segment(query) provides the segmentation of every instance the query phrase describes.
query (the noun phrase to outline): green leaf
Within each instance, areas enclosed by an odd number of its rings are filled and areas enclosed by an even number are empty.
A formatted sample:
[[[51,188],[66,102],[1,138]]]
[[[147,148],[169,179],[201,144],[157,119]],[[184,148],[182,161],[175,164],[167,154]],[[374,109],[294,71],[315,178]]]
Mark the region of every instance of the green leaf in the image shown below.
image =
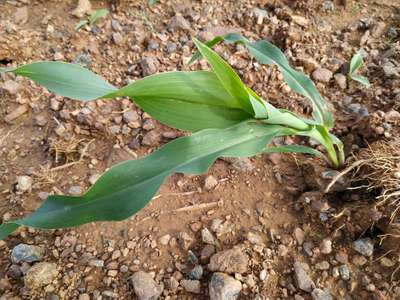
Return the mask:
[[[90,15],[88,19],[90,24],[91,25],[95,23],[99,18],[107,16],[109,12],[107,9],[99,9],[97,10],[96,10]]]
[[[88,19],[85,19],[81,20],[76,24],[75,29],[77,31],[83,27],[84,26],[88,24],[89,23]]]
[[[351,75],[355,73],[363,64],[363,59],[361,54],[360,53],[356,53],[352,58],[350,64],[349,71],[349,75]]]
[[[156,4],[158,0],[148,0],[148,3],[150,6]]]
[[[79,65],[60,62],[48,62],[43,61],[25,65],[8,71],[31,79],[37,83],[45,87],[49,90],[62,96],[85,101],[99,98],[116,90],[116,88],[97,75]]]
[[[368,78],[365,77],[361,75],[356,74],[352,74],[350,77],[352,79],[362,84],[367,87],[371,84],[370,83],[368,79]]]
[[[325,156],[319,151],[310,147],[298,145],[282,145],[284,146],[273,147],[269,147],[264,150],[263,153],[297,153],[310,154],[318,157],[325,158]]]
[[[95,221],[116,221],[125,219],[137,212],[149,202],[155,194],[166,177],[175,172],[194,174],[200,174],[206,171],[211,164],[220,156],[231,157],[251,156],[261,152],[267,143],[282,130],[282,126],[266,125],[253,121],[249,121],[224,129],[209,129],[201,131],[190,136],[177,139],[171,142],[144,158],[121,163],[113,167],[97,180],[95,184],[82,197],[70,196],[49,196],[43,205],[28,217],[3,224],[0,228],[0,237],[7,235],[19,225],[23,225],[36,228],[49,229],[70,227]]]
[[[240,78],[230,66],[218,54],[202,43],[196,39],[194,39],[194,42],[201,54],[206,58],[208,62],[211,66],[214,72],[219,79],[221,83],[229,94],[240,102],[242,108],[251,115],[255,114],[249,99],[249,94],[246,87],[243,83]]]
[[[222,41],[223,41],[223,37],[219,36],[217,36],[211,40],[204,43],[207,47],[211,48],[215,45]],[[199,50],[197,50],[191,58],[189,62],[188,61],[188,65],[190,65],[200,58],[202,56]]]
[[[305,75],[290,67],[289,62],[279,48],[265,40],[255,42],[251,42],[239,34],[233,33],[222,37],[223,40],[229,43],[239,43],[243,44],[248,48],[251,55],[259,62],[263,64],[275,64],[282,74],[285,80],[291,89],[304,96],[311,102],[313,109],[313,117],[321,124],[323,124],[329,128],[333,127],[333,117],[326,102],[316,89],[312,81]]]
[[[116,92],[106,96],[112,98],[120,96],[127,96],[132,99],[145,111],[161,122],[169,126],[183,130],[196,131],[207,128],[224,128],[229,127],[251,117],[248,113],[241,109],[241,105],[238,100],[230,95],[224,88],[215,74],[207,71],[197,71],[193,72],[168,72],[152,75],[139,80],[123,88]]]

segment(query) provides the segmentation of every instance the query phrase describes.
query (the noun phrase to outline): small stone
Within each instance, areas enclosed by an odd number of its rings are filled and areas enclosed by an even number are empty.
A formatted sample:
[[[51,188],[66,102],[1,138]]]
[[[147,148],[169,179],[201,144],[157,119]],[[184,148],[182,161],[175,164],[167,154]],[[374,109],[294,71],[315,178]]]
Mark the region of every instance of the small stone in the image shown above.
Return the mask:
[[[268,273],[266,269],[265,269],[261,270],[261,271],[259,275],[259,279],[262,281],[265,281],[267,279],[268,275]]]
[[[260,25],[262,24],[264,19],[267,15],[267,11],[256,7],[253,10],[253,15],[256,19],[257,20],[257,24]]]
[[[10,123],[24,114],[28,111],[28,105],[24,104],[19,106],[15,109],[9,113],[4,117],[4,121],[7,123]]]
[[[232,164],[232,165],[233,168],[241,172],[251,172],[255,168],[250,159],[245,157],[243,158],[224,158],[222,159]]]
[[[214,237],[210,231],[206,228],[203,228],[201,232],[202,239],[203,243],[214,245],[217,245],[217,243]]]
[[[212,256],[215,252],[215,246],[211,245],[206,245],[202,250],[200,256],[201,260],[205,260]]]
[[[371,240],[367,238],[364,239],[360,239],[353,242],[353,249],[359,253],[367,257],[373,256],[374,246]]]
[[[209,286],[209,294],[210,300],[236,300],[239,296],[242,286],[241,282],[226,274],[222,273],[214,273],[211,278]]]
[[[43,259],[44,251],[42,247],[32,245],[24,244],[18,244],[18,245],[14,247],[11,253],[11,260],[15,263],[26,262],[30,263],[33,262],[40,261]]]
[[[161,141],[161,135],[157,132],[154,130],[147,132],[144,136],[142,140],[142,144],[148,146],[158,146]]]
[[[335,6],[333,2],[334,1],[328,0],[326,0],[323,2],[322,9],[327,12],[331,12],[335,10]]]
[[[151,119],[146,119],[143,123],[142,127],[143,129],[148,131],[154,129],[155,127],[154,121]]]
[[[386,112],[384,117],[386,122],[392,123],[396,123],[400,121],[400,112],[399,112],[395,110],[391,110],[387,112]]]
[[[297,227],[297,229],[296,227],[293,234],[296,240],[298,245],[302,245],[304,241],[305,236],[304,232],[301,228]]]
[[[45,126],[48,122],[48,118],[43,114],[39,114],[34,117],[34,121],[33,119],[35,125],[41,127]]]
[[[177,50],[177,46],[176,43],[168,42],[167,42],[166,46],[166,50],[169,54],[173,53]]]
[[[202,278],[203,272],[203,267],[201,265],[197,265],[188,273],[188,277],[191,279],[196,280],[200,280]]]
[[[323,261],[318,263],[314,266],[318,269],[321,270],[328,270],[330,267],[330,265],[328,261]]]
[[[159,238],[159,242],[160,244],[165,246],[168,245],[169,242],[171,238],[172,237],[168,234],[165,235]]]
[[[158,71],[158,64],[159,64],[156,58],[154,57],[145,57],[140,61],[140,65],[142,69],[144,77],[145,76],[152,75]]]
[[[54,55],[54,60],[56,61],[60,61],[65,59],[64,55],[60,52],[56,52]]]
[[[112,38],[113,42],[117,45],[121,45],[123,42],[123,38],[121,34],[122,33],[117,32],[113,32],[112,34]]]
[[[355,255],[352,259],[352,263],[356,265],[357,266],[361,266],[365,265],[368,261],[364,256],[359,255]]]
[[[56,98],[52,98],[50,101],[50,106],[52,110],[56,111],[60,110],[61,106],[61,104]]]
[[[82,188],[79,186],[71,186],[68,191],[69,194],[72,195],[81,195],[82,193]]]
[[[26,192],[31,190],[33,182],[33,179],[29,176],[19,176],[17,179],[17,183],[16,187],[18,191],[22,192]]]
[[[8,92],[9,94],[13,95],[17,94],[20,89],[20,84],[17,82],[13,80],[6,80],[2,86],[2,88]]]
[[[179,29],[184,30],[191,30],[191,25],[183,16],[179,15],[175,15],[175,16],[171,18],[167,26],[169,31],[174,31]]]
[[[382,65],[382,69],[384,73],[385,76],[388,77],[398,76],[399,72],[399,70],[391,61],[387,62]]]
[[[350,271],[347,265],[342,265],[340,266],[339,267],[339,273],[342,279],[346,281],[348,281],[350,278]]]
[[[31,289],[35,289],[40,288],[49,284],[54,280],[55,280],[58,274],[57,265],[53,263],[41,262],[36,264],[27,271],[24,281],[26,286]]]
[[[312,73],[312,77],[314,80],[326,83],[330,81],[333,75],[332,71],[329,70],[324,68],[318,68]]]
[[[96,259],[91,259],[90,261],[89,259],[88,265],[91,266],[99,268],[103,268],[104,266],[104,260]]]
[[[200,294],[201,292],[201,285],[199,280],[181,280],[180,284],[186,291],[191,293]]]
[[[314,282],[312,280],[308,275],[309,267],[306,263],[296,262],[295,262],[294,266],[295,280],[297,287],[302,290],[307,292],[311,292],[315,286]]]
[[[390,268],[394,266],[395,264],[395,262],[394,262],[390,259],[386,257],[382,257],[380,260],[380,264],[385,267]]]
[[[251,244],[258,245],[264,245],[264,241],[262,237],[258,234],[251,231],[250,230],[247,234],[247,239]]]
[[[85,293],[86,294],[80,294],[78,299],[81,300],[90,300],[90,298],[89,294]]]
[[[386,29],[386,23],[384,22],[377,22],[373,27],[371,31],[371,36],[375,38],[381,38],[383,36]]]
[[[210,262],[208,266],[208,269],[214,272],[215,271],[229,273],[237,273],[241,274],[246,272],[248,268],[248,258],[246,254],[244,254],[243,250],[239,249],[238,247],[234,247],[234,248],[216,253],[211,257]]]
[[[311,295],[313,300],[334,300],[331,294],[327,291],[326,291],[319,289],[314,289]]]
[[[278,255],[282,257],[286,256],[287,255],[289,251],[287,247],[285,245],[281,244],[279,245],[278,246]]]
[[[210,175],[208,176],[207,176],[205,180],[204,187],[207,190],[211,190],[217,186],[218,185],[218,181],[214,176]]]
[[[321,242],[320,247],[320,249],[321,253],[326,254],[330,254],[332,251],[332,241],[329,239],[325,239]]]
[[[85,15],[90,13],[92,9],[91,4],[89,0],[79,0],[78,3],[77,7],[72,11],[72,15],[76,16],[78,18],[83,18]]]
[[[347,80],[346,76],[340,73],[338,73],[334,75],[334,77],[336,84],[341,88],[339,89],[345,90],[347,86]]]
[[[138,271],[132,275],[130,279],[134,289],[135,293],[139,300],[154,300],[159,298],[164,288],[162,284],[160,285],[155,282],[152,276],[148,273],[142,271]]]
[[[178,289],[179,285],[179,283],[176,279],[175,277],[171,277],[164,280],[167,290],[168,289],[174,291]]]
[[[122,31],[122,27],[119,22],[118,20],[114,19],[112,19],[111,22],[111,26],[114,31],[118,32]]]
[[[185,232],[180,232],[178,236],[178,237],[177,241],[180,247],[184,250],[188,250],[193,242],[193,238],[188,234]]]
[[[89,179],[89,183],[92,185],[94,185],[96,182],[101,176],[101,174],[94,174],[90,176]]]
[[[194,252],[190,250],[188,250],[188,257],[187,259],[190,264],[194,264],[194,265],[198,264],[198,259]]]

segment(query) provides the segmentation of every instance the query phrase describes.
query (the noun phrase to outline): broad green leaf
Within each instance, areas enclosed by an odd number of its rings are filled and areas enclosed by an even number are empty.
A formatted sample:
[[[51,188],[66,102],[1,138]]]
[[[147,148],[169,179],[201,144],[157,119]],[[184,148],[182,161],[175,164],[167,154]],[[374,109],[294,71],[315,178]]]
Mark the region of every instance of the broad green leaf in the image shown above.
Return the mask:
[[[107,9],[100,9],[96,10],[88,17],[90,25],[94,24],[99,18],[107,16],[109,12]]]
[[[82,19],[84,20],[81,20],[76,24],[75,29],[77,31],[83,27],[84,26],[88,24],[90,22],[86,19]]]
[[[323,124],[329,128],[333,127],[333,117],[324,99],[319,93],[310,79],[300,72],[290,67],[288,60],[286,58],[280,49],[274,45],[264,40],[256,42],[251,42],[239,34],[233,33],[222,37],[223,40],[229,43],[243,43],[249,50],[251,55],[259,62],[263,64],[272,64],[276,65],[282,74],[285,80],[291,89],[304,96],[311,102],[313,109],[313,117],[321,124]],[[219,39],[214,39],[215,41],[219,41]]]
[[[370,83],[368,79],[368,78],[365,77],[361,75],[355,74],[351,74],[353,75],[348,76],[352,79],[362,84],[367,87],[371,84]]]
[[[146,77],[135,82],[105,97],[114,98],[120,96],[127,96],[131,98],[145,111],[161,122],[172,127],[184,130],[195,131],[207,128],[223,128],[231,126],[246,119],[250,119],[251,115],[242,110],[239,101],[228,93],[221,84],[217,76],[213,73],[206,71],[196,71],[194,72],[167,72]]]
[[[352,58],[350,64],[349,71],[349,75],[351,75],[355,73],[363,64],[363,59],[361,54],[360,53],[356,53]]]
[[[222,41],[223,41],[223,37],[219,36],[217,36],[211,40],[204,43],[207,47],[211,48],[215,45]],[[201,54],[198,49],[191,58],[189,62],[188,61],[188,65],[190,65],[194,62],[200,58],[201,58]]]
[[[218,54],[202,43],[194,38],[194,43],[200,52],[206,59],[211,66],[214,72],[219,79],[221,83],[229,94],[240,102],[242,108],[248,113],[253,114],[254,112],[251,103],[249,99],[249,94],[246,87],[243,83],[240,78],[230,66]]]
[[[97,99],[116,90],[116,88],[97,75],[79,65],[60,62],[48,62],[38,62],[21,66],[7,71],[29,78],[53,92],[62,96],[85,101]]]
[[[149,202],[155,194],[166,177],[175,172],[180,172],[192,174],[200,174],[206,171],[209,167],[218,157],[223,156],[237,157],[242,156],[251,156],[261,152],[267,143],[282,130],[282,126],[266,125],[251,120],[225,129],[209,129],[201,131],[190,136],[177,139],[165,145],[148,156],[141,159],[124,162],[111,168],[81,197],[71,196],[49,196],[43,205],[36,211],[25,218],[8,222],[0,226],[0,237],[7,235],[19,225],[45,229],[63,228],[75,226],[95,221],[116,221],[125,219],[137,212]]]

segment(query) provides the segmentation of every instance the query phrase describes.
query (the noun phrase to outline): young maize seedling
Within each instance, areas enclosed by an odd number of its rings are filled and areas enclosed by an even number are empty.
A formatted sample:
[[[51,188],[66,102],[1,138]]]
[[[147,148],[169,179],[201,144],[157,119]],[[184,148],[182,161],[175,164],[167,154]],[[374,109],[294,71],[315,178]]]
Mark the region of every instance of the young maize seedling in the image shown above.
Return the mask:
[[[356,81],[362,84],[367,87],[370,85],[369,79],[361,75],[357,74],[357,71],[362,67],[363,63],[363,59],[361,54],[357,52],[352,58],[350,64],[349,71],[347,77],[352,80]]]
[[[100,18],[107,16],[109,12],[107,9],[100,9],[93,11],[93,13],[88,17],[79,21],[76,25],[75,28],[77,31],[84,26],[88,24],[91,25],[92,25]]]
[[[162,123],[175,128],[193,132],[191,136],[182,137],[174,140],[144,158],[120,163],[104,173],[84,195],[78,197],[74,196],[50,195],[40,208],[25,218],[9,221],[0,225],[0,240],[22,225],[43,229],[65,228],[95,221],[116,221],[126,219],[144,207],[153,197],[166,177],[175,172],[194,174],[203,174],[219,156],[234,157],[253,156],[260,153],[281,152],[297,152],[313,154],[325,158],[334,167],[339,167],[344,160],[341,142],[328,131],[333,125],[333,120],[325,102],[309,79],[291,68],[283,54],[277,47],[265,41],[251,43],[240,37],[257,59],[264,62],[277,64],[291,88],[310,99],[314,109],[314,119],[306,119],[298,116],[287,110],[276,108],[261,98],[252,90],[244,85],[240,78],[226,62],[210,48],[197,40],[194,40],[200,54],[211,64],[212,71],[166,72],[146,77],[120,89],[118,89],[93,73],[77,65],[59,62],[38,62],[14,68],[2,69],[1,72],[9,72],[29,78],[53,92],[63,96],[82,101],[90,101],[103,98],[129,97],[143,110]],[[306,136],[316,140],[326,149],[327,156],[312,148],[292,145],[274,148],[266,146],[275,136],[297,135]]]

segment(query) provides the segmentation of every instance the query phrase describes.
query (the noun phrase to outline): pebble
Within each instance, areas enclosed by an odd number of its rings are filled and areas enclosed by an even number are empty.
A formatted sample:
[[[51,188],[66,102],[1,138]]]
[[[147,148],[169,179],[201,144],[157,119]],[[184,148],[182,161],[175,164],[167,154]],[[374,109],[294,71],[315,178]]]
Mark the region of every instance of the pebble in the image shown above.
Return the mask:
[[[331,294],[327,291],[320,289],[317,288],[313,290],[311,295],[313,300],[334,300],[334,299]]]
[[[179,29],[184,30],[191,30],[191,25],[183,16],[179,15],[174,15],[176,16],[172,17],[168,23],[167,27],[169,31],[174,31]]]
[[[264,19],[267,15],[267,11],[256,7],[253,10],[253,15],[256,19],[257,20],[257,24],[260,25],[262,24]]]
[[[209,230],[208,228],[203,228],[201,232],[202,239],[203,243],[209,244],[212,245],[217,245],[217,241],[216,240],[212,234]]]
[[[314,266],[318,269],[321,270],[328,270],[330,267],[330,265],[328,261],[323,261],[318,263]]]
[[[81,195],[82,193],[82,188],[79,186],[71,186],[68,191],[69,194],[72,195]]]
[[[161,135],[157,132],[154,130],[147,132],[144,136],[142,140],[142,144],[148,146],[158,146],[161,141]]]
[[[197,265],[188,273],[188,277],[191,279],[196,280],[200,280],[202,278],[203,274],[203,267],[201,265]]]
[[[150,274],[143,271],[138,271],[132,275],[130,279],[134,289],[135,293],[139,300],[149,300],[158,299],[162,293],[164,288],[162,284],[157,284],[153,278]]]
[[[182,280],[181,279],[180,284],[186,291],[191,293],[200,294],[201,292],[201,284],[199,280]]]
[[[347,265],[342,265],[340,266],[339,267],[339,273],[342,279],[346,281],[348,281],[350,278],[350,271]]]
[[[320,247],[320,249],[321,253],[326,254],[330,254],[332,251],[332,241],[329,239],[325,239],[321,242]]]
[[[386,77],[390,77],[397,76],[399,72],[399,69],[391,62],[387,62],[382,65],[382,69]]]
[[[122,31],[122,27],[119,22],[118,20],[114,19],[112,19],[111,22],[111,26],[114,31],[118,32]]]
[[[35,125],[41,127],[45,126],[48,122],[48,118],[43,114],[39,114],[34,117],[34,121],[33,119]]]
[[[31,190],[33,181],[31,177],[29,176],[19,176],[17,179],[17,183],[16,187],[18,191],[22,192],[26,192]]]
[[[330,0],[326,0],[323,2],[322,9],[327,12],[331,12],[335,10],[335,6],[333,2]]]
[[[94,185],[96,182],[101,176],[101,174],[92,174],[89,178],[89,183],[92,185]]]
[[[359,253],[367,257],[373,256],[374,246],[371,240],[367,238],[364,239],[360,239],[353,242],[353,249]]]
[[[211,278],[209,285],[209,294],[210,300],[235,300],[238,298],[242,288],[241,282],[226,274],[222,273],[214,273]]]
[[[307,292],[311,292],[315,286],[314,282],[312,280],[308,274],[309,268],[309,266],[305,263],[299,262],[295,262],[294,266],[294,270],[295,280],[297,287],[302,290]]]
[[[38,246],[25,244],[19,244],[13,248],[11,254],[11,260],[15,263],[26,262],[30,263],[32,262],[41,261],[43,258],[44,253],[44,249]]]
[[[165,246],[168,245],[169,242],[171,238],[172,237],[168,234],[166,234],[159,238],[159,242],[160,244]]]
[[[16,119],[23,115],[24,114],[28,111],[28,105],[24,104],[19,106],[15,109],[9,113],[4,117],[4,121],[7,123],[11,123]]]
[[[72,15],[73,15],[78,18],[82,18],[92,10],[91,4],[89,0],[79,0],[78,3],[77,7],[72,11]]]
[[[234,248],[216,253],[212,256],[208,265],[208,269],[214,272],[215,271],[229,273],[237,273],[241,274],[246,272],[248,268],[248,264],[249,260],[246,254],[242,250],[235,246]]]
[[[332,70],[331,72],[330,70],[323,68],[318,68],[312,73],[312,77],[314,80],[326,83],[330,81],[333,76]]]
[[[218,181],[214,176],[210,175],[206,177],[204,185],[204,188],[209,191],[210,190],[211,190],[217,186],[218,185]]]
[[[28,288],[33,289],[40,288],[49,284],[54,280],[55,280],[58,274],[57,265],[53,263],[41,262],[36,264],[28,270],[25,276],[24,280],[25,284]]]
[[[301,228],[297,227],[297,229],[296,227],[293,234],[295,238],[298,245],[302,245],[304,242],[305,234],[303,230]]]
[[[117,32],[113,32],[112,34],[112,38],[113,42],[117,45],[121,45],[123,42],[123,38],[121,34],[122,33]]]
[[[345,90],[347,87],[347,80],[346,76],[340,73],[338,73],[334,75],[334,78],[336,83],[339,87],[340,89]]]
[[[143,72],[143,75],[146,76],[156,73],[158,70],[158,62],[156,58],[152,57],[145,57],[140,61],[140,65]]]
[[[17,82],[13,80],[6,80],[2,86],[3,89],[6,90],[9,94],[14,95],[18,93],[20,89],[20,84]]]

